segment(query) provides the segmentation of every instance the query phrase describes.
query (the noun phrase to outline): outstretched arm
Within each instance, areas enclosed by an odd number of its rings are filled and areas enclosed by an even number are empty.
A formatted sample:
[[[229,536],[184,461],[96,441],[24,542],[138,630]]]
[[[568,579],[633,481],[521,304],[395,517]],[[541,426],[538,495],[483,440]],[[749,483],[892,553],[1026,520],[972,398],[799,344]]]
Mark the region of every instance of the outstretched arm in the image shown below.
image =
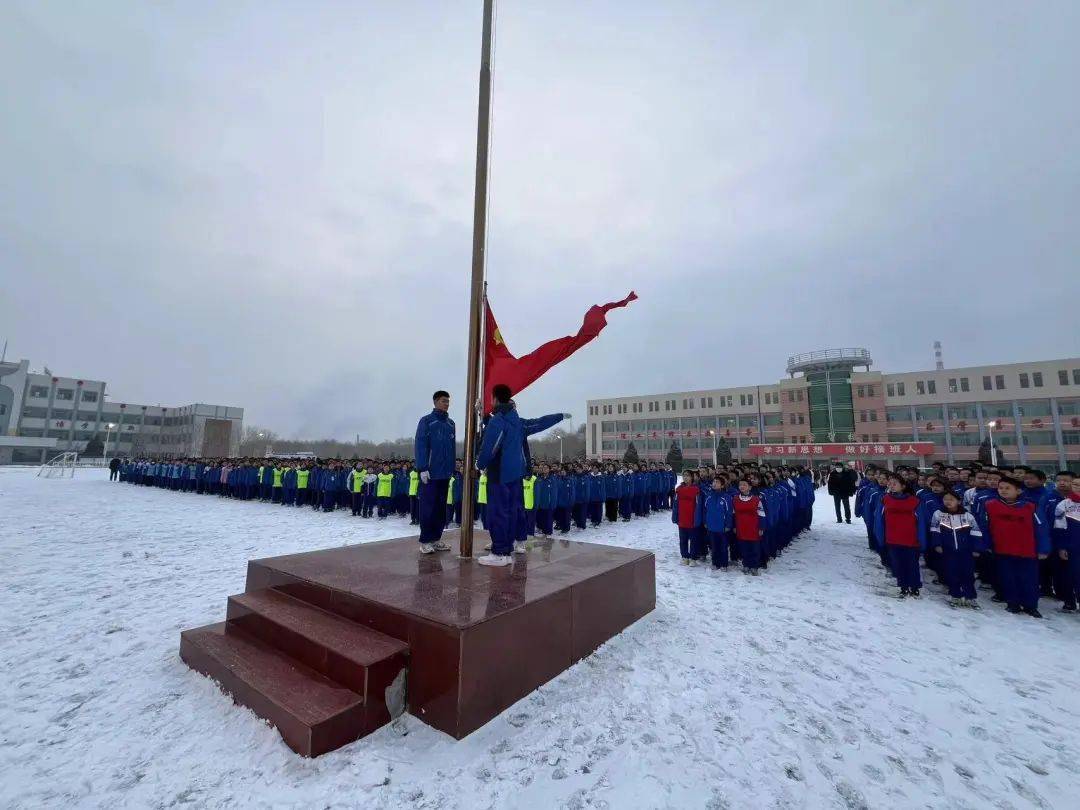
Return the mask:
[[[560,413],[546,415],[535,419],[521,419],[525,436],[527,436],[544,431],[564,420],[564,414]]]

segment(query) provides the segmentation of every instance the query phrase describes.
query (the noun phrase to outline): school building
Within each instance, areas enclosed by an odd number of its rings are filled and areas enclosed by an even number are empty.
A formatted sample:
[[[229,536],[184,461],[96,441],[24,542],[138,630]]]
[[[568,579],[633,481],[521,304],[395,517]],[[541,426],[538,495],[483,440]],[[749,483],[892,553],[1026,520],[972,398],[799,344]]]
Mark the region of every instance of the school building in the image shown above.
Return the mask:
[[[842,348],[789,356],[786,378],[770,384],[663,393],[587,400],[586,454],[593,459],[621,459],[632,442],[641,459],[664,460],[674,442],[688,464],[711,463],[718,445],[729,447],[732,458],[797,463],[825,461],[835,457],[886,463],[962,463],[976,459],[980,443],[989,437],[1004,463],[1021,463],[1049,472],[1064,468],[1080,472],[1080,358],[951,369],[889,373],[871,370],[872,357],[866,348]]]
[[[243,408],[199,403],[178,407],[169,407],[112,401],[103,381],[55,375],[46,369],[42,372],[31,371],[28,359],[16,362],[0,362],[0,463],[41,462],[67,451],[84,452],[88,443],[95,437],[103,442],[108,456],[152,455],[156,457],[233,456],[238,454],[243,422]]]

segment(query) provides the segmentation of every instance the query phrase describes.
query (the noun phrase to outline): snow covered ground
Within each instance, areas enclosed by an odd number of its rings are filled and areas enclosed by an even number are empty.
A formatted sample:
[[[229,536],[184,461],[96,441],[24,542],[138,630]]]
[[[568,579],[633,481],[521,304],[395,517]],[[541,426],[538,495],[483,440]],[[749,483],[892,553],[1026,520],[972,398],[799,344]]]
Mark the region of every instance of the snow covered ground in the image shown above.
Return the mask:
[[[302,760],[286,748],[276,733],[184,665],[177,656],[180,629],[222,619],[227,595],[242,590],[247,559],[406,534],[404,522],[382,522],[110,484],[101,470],[79,470],[74,480],[38,480],[31,471],[0,468],[0,807],[193,807],[686,808],[1074,808],[1080,805],[1080,617],[1059,615],[1051,605],[1044,622],[1008,615],[987,602],[983,613],[950,610],[932,585],[921,602],[894,600],[858,526],[837,526],[824,499],[819,500],[815,528],[759,579],[678,566],[674,532],[666,515],[589,532],[586,539],[651,549],[657,554],[657,611],[460,743],[411,718],[317,760]]]

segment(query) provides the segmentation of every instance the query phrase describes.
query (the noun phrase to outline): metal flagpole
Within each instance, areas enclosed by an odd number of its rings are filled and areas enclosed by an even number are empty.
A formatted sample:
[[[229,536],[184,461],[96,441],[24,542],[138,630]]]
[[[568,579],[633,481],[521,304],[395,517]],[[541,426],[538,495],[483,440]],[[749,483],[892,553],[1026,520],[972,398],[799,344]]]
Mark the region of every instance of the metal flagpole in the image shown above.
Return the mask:
[[[462,488],[462,523],[460,535],[460,556],[471,559],[473,552],[474,504],[472,496],[477,435],[482,404],[481,377],[481,357],[486,256],[486,231],[490,137],[491,89],[491,61],[494,30],[493,20],[494,0],[484,0],[482,44],[479,91],[471,286],[466,390],[466,410]]]

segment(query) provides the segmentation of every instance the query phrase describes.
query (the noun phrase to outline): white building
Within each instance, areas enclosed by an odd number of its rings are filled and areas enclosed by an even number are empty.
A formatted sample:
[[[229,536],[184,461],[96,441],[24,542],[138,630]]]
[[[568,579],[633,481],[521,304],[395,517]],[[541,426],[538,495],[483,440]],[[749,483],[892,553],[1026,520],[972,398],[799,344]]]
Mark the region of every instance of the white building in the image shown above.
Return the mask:
[[[95,436],[105,443],[108,456],[150,455],[165,457],[208,456],[213,457],[238,455],[242,429],[243,408],[197,403],[179,407],[165,407],[113,401],[107,392],[105,382],[31,371],[27,359],[16,362],[0,362],[0,463],[24,461],[39,462],[66,451],[82,452]]]

